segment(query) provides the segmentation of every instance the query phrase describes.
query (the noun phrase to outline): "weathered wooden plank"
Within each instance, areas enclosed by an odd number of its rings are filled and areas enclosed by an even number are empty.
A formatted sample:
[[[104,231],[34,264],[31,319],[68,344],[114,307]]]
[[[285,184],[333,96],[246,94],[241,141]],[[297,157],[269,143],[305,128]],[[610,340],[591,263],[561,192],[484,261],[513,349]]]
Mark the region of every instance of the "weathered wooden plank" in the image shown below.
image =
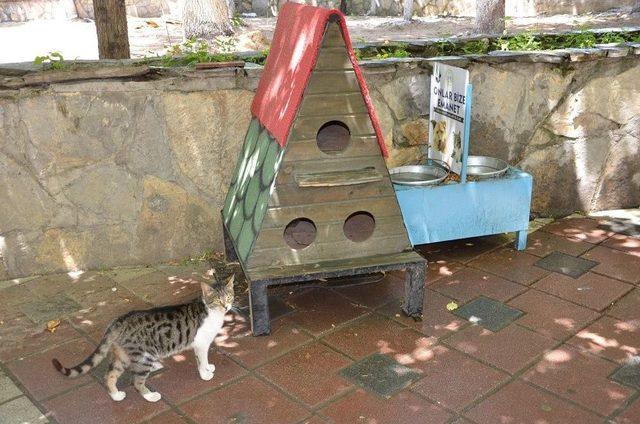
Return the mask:
[[[287,150],[282,163],[288,163],[303,160],[325,160],[331,156],[324,153],[319,149],[315,138],[304,140],[300,139],[296,140],[290,138],[287,144]],[[378,142],[377,137],[373,136],[352,136],[350,141],[346,148],[338,155],[342,158],[346,158],[368,156],[380,156],[381,154]]]
[[[314,187],[300,188],[296,184],[276,186],[269,200],[269,206],[273,207],[312,204],[359,199],[364,202],[368,199],[383,196],[389,196],[395,194],[392,185],[386,183],[384,184],[370,184],[354,186],[326,187]]]
[[[348,115],[332,113],[321,116],[299,117],[295,120],[291,130],[291,135],[292,139],[315,139],[320,128],[325,124],[331,121],[338,121],[343,123],[349,128],[351,136],[374,136],[375,134],[368,114],[354,114]]]
[[[328,47],[346,47],[338,24],[334,22],[328,22],[323,38],[322,45],[323,48]]]
[[[340,260],[331,260],[315,263],[290,266],[272,266],[260,268],[256,268],[248,271],[249,280],[256,281],[279,278],[295,275],[306,275],[323,272],[322,273],[338,272],[358,268],[410,263],[424,262],[424,259],[412,250],[395,253],[361,258],[352,258]]]
[[[395,196],[391,196],[381,197],[369,200],[365,203],[358,199],[339,202],[328,202],[320,207],[318,204],[299,205],[271,207],[267,210],[263,223],[262,228],[284,227],[294,219],[304,217],[310,219],[317,225],[330,222],[342,222],[351,214],[358,211],[366,211],[370,213],[377,219],[384,217],[397,216],[401,215]]]
[[[363,184],[381,181],[383,176],[373,167],[365,167],[365,168],[342,171],[333,171],[310,173],[307,172],[294,174],[294,179],[299,187],[325,187],[346,186]]]
[[[283,236],[284,232],[283,228],[268,228],[261,231],[255,243],[254,251],[268,249],[283,247],[287,247],[286,243]],[[382,238],[405,233],[404,225],[401,217],[397,216],[393,216],[376,219],[374,232],[372,237]],[[317,233],[315,242],[322,243],[326,243],[341,242],[346,240],[343,229],[344,222],[334,222],[317,226]]]
[[[298,117],[302,117],[351,114],[369,114],[360,91],[352,93],[315,94],[305,95],[298,113]]]
[[[343,71],[339,72],[323,71],[319,69],[315,69],[310,78],[305,93],[311,94],[322,93],[349,92],[359,91],[359,84],[353,70]]]
[[[314,159],[284,163],[281,167],[276,178],[277,185],[284,184],[296,184],[294,177],[296,173],[304,172],[315,173],[329,171],[346,171],[371,166],[375,168],[378,173],[384,176],[388,176],[388,171],[384,162],[380,154],[376,154],[359,157],[342,157],[342,155],[338,155],[331,157],[325,157],[320,160]]]
[[[306,248],[299,250],[294,250],[286,246],[279,248],[259,250],[254,250],[247,264],[248,270],[267,266],[290,265],[296,265],[321,261],[360,257],[396,252],[412,248],[406,234],[398,234],[388,237],[372,237],[365,241],[357,243],[347,240],[341,242],[323,243],[314,242]]]
[[[350,70],[354,69],[344,46],[341,49],[327,50],[322,49],[318,55],[318,56],[315,68],[317,70],[339,69],[346,70]]]

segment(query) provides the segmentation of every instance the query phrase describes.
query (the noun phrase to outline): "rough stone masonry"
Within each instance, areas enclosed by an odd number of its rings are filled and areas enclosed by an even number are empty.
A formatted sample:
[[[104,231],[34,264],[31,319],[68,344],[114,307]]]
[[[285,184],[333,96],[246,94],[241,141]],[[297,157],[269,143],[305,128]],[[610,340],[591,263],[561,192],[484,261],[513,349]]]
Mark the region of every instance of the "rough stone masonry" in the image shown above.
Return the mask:
[[[219,212],[249,119],[249,108],[262,69],[168,72],[150,79],[81,81],[0,90],[0,280],[34,274],[160,262],[203,254],[207,250],[223,248]],[[556,63],[547,56],[517,55],[449,60],[470,70],[474,89],[471,153],[500,157],[534,174],[533,212],[542,215],[560,215],[579,210],[631,207],[640,204],[640,57],[631,50],[626,57]],[[404,59],[371,62],[363,67],[390,152],[389,167],[419,161],[429,132],[428,117],[430,60]]]

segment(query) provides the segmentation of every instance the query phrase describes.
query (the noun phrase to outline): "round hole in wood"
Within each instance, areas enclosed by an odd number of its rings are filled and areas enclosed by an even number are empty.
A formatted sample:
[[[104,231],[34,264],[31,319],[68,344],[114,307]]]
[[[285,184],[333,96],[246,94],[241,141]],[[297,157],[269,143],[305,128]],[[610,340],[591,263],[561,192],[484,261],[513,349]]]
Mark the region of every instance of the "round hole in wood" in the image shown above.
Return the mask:
[[[296,250],[300,250],[306,248],[315,240],[317,231],[315,224],[312,220],[305,218],[296,218],[289,223],[285,228],[283,236],[285,241],[289,247]]]
[[[355,242],[361,242],[370,238],[374,231],[375,227],[375,219],[371,213],[364,211],[360,211],[352,214],[345,220],[343,227],[343,232],[348,239]]]
[[[350,131],[347,125],[339,121],[331,121],[324,124],[319,130],[316,137],[318,148],[323,152],[327,154],[336,154],[346,149],[350,141]]]

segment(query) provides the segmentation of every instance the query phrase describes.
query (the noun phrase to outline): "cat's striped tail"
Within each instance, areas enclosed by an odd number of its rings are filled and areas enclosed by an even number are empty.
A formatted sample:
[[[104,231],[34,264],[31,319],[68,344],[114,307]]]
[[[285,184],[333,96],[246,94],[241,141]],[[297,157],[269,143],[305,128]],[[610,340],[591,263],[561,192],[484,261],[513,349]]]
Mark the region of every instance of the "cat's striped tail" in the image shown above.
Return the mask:
[[[54,358],[52,359],[52,363],[56,370],[68,377],[74,378],[87,373],[101,362],[107,355],[112,344],[116,337],[115,325],[110,325],[97,348],[81,363],[73,367],[69,368],[63,366],[58,359]]]

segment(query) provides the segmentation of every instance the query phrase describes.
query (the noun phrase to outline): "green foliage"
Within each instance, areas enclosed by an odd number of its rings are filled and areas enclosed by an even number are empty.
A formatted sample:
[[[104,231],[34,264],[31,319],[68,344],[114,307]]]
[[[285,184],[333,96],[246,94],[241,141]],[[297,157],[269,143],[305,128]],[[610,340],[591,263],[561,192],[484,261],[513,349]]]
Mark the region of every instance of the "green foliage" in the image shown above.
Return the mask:
[[[169,47],[166,54],[159,58],[162,65],[167,67],[178,66],[193,66],[197,63],[222,62],[237,60],[237,56],[233,53],[235,46],[235,42],[229,37],[217,37],[214,41],[218,53],[211,53],[209,45],[207,41],[200,39],[192,38],[185,41],[181,44],[175,44]],[[155,58],[147,58],[152,60]]]
[[[555,44],[559,46],[553,48],[592,48],[599,42],[594,32],[585,30],[581,30],[581,31],[564,34],[558,37],[558,39]]]
[[[465,54],[487,54],[490,48],[490,43],[489,39],[483,39],[479,40],[471,41],[464,43],[460,46],[461,51]]]
[[[237,28],[246,26],[246,24],[245,22],[239,14],[235,14],[230,20],[232,27]]]
[[[501,37],[496,41],[500,51],[527,51],[542,50],[542,44],[539,40],[537,34],[530,31],[526,31],[510,37]]]
[[[627,35],[626,32],[608,32],[610,33],[605,33],[600,35],[599,43],[606,44],[611,44],[615,43],[616,44],[623,43],[627,41],[625,36]]]
[[[48,54],[49,55],[37,56],[35,57],[34,62],[35,65],[42,65],[43,70],[44,69],[61,70],[65,69],[67,65],[64,60],[64,58],[60,52],[55,51]]]

